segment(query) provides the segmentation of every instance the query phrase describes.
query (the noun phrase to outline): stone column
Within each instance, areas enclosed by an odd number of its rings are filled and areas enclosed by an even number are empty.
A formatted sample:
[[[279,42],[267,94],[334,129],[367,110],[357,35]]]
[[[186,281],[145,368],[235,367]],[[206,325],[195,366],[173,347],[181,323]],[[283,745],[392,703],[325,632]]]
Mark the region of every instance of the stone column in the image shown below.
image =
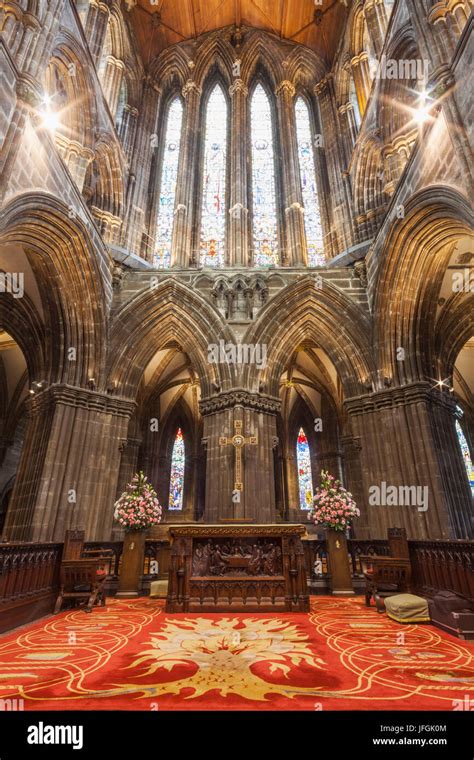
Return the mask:
[[[120,60],[112,56],[107,56],[106,68],[102,80],[104,96],[106,99],[113,118],[114,118],[117,110],[119,95],[125,64]]]
[[[455,404],[451,397],[432,388],[429,383],[417,382],[409,385],[386,390],[347,400],[345,404],[355,439],[359,441],[362,478],[363,504],[372,538],[385,538],[388,528],[396,525],[405,528],[409,538],[466,538],[470,533],[469,517],[471,508],[471,494],[455,432]],[[428,499],[426,504],[405,505],[400,503],[400,491],[414,487],[427,489],[418,496]],[[395,504],[389,496],[382,505],[368,503],[370,498],[375,499],[373,486],[381,488],[384,481],[387,486],[395,486],[397,490]]]
[[[151,165],[153,153],[158,150],[157,119],[161,98],[161,91],[150,77],[146,77],[144,83],[141,101],[141,108],[136,130],[136,134],[132,151],[132,160],[127,191],[127,203],[125,229],[123,240],[123,245],[137,255],[141,255],[150,260],[153,254],[153,241],[147,237],[146,216],[148,206]]]
[[[380,59],[388,23],[387,16],[383,0],[370,0],[364,4],[364,13],[376,57]]]
[[[361,449],[361,444],[360,439],[349,434],[342,437],[344,481],[345,487],[351,492],[357,505],[361,512],[360,517],[353,523],[353,530],[356,538],[362,539],[366,539],[370,538],[370,530],[368,525],[367,504],[367,497],[364,488],[363,478],[360,455]]]
[[[230,189],[229,262],[229,266],[248,266],[249,260],[248,239],[249,235],[248,220],[248,195],[247,158],[249,149],[248,142],[247,117],[247,105],[248,89],[241,79],[236,79],[229,89],[229,93],[232,99],[231,116],[231,141],[230,150],[231,156]]]
[[[120,465],[120,448],[126,438],[129,419],[135,407],[135,402],[65,385],[55,385],[27,400],[28,422],[18,471],[7,517],[5,532],[11,540],[48,541],[62,541],[68,528],[85,528],[87,540],[110,540],[113,523],[113,511]]]
[[[33,46],[34,42],[41,34],[41,25],[36,17],[26,14],[21,24],[17,24],[16,31],[16,38],[14,42],[16,49],[14,56],[19,70],[22,70],[28,58],[28,53]]]
[[[109,17],[109,9],[106,3],[95,0],[90,0],[88,13],[85,25],[85,35],[88,42],[90,51],[96,66],[100,60],[105,39]]]
[[[194,81],[188,80],[182,90],[182,94],[186,101],[182,131],[183,138],[181,143],[175,205],[175,217],[172,246],[171,267],[187,267],[193,262],[192,244],[193,240],[194,195],[195,178],[197,173],[199,152],[200,104],[201,90]]]
[[[23,73],[40,81],[42,80],[43,73],[48,65],[55,40],[62,16],[62,11],[64,4],[64,0],[54,0],[50,4],[46,13],[42,21],[42,27],[38,34],[32,37],[31,41],[23,57],[24,61]]]
[[[276,89],[279,133],[280,138],[279,145],[282,161],[283,195],[285,210],[285,227],[284,234],[286,254],[284,263],[290,266],[302,266],[307,264],[304,213],[298,158],[295,114],[294,109],[295,88],[289,80],[283,80]]]
[[[349,156],[351,155],[353,148],[357,139],[358,130],[352,103],[348,102],[338,107],[338,110],[341,116],[341,123],[346,140],[346,151]]]
[[[121,123],[118,130],[120,139],[122,143],[123,149],[128,160],[130,160],[132,154],[133,146],[137,124],[138,110],[134,107],[127,104],[124,108]]]
[[[279,400],[261,397],[242,391],[236,391],[201,401],[200,405],[204,426],[204,441],[207,449],[206,486],[204,520],[208,523],[250,521],[257,523],[274,523],[276,519],[274,457],[273,448],[276,437],[276,414],[279,408]],[[235,434],[234,421],[237,417],[243,420],[243,437],[257,436],[257,444],[246,443],[242,450],[242,476],[243,488],[240,492],[240,500],[235,500],[235,448],[232,444],[220,445],[219,438],[225,438],[229,441]]]
[[[361,117],[364,115],[371,89],[371,81],[369,68],[368,53],[364,51],[358,55],[351,59],[351,63]]]
[[[329,240],[329,253],[334,256],[353,245],[355,238],[352,219],[352,195],[349,177],[345,170],[346,164],[343,141],[339,127],[339,115],[336,105],[333,76],[327,76],[314,87],[319,104],[325,148],[324,152],[328,177],[329,189],[331,226]]]

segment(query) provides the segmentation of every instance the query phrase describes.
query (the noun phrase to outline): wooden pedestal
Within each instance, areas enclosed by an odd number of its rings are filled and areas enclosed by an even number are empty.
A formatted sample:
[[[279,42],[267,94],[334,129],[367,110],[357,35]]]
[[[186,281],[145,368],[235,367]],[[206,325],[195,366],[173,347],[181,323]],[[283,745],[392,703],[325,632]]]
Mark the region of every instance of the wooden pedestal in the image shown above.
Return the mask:
[[[224,611],[265,612],[305,612],[309,610],[304,553],[301,537],[306,532],[303,525],[193,525],[170,527],[172,541],[167,604],[166,612],[219,612]]]
[[[117,594],[118,597],[135,597],[139,595],[140,582],[143,572],[146,531],[133,531],[125,533],[119,582],[119,586]]]
[[[347,540],[345,535],[342,531],[338,531],[331,529],[326,529],[326,542],[328,554],[330,577],[331,575],[330,585],[332,594],[339,595],[350,595],[354,594],[350,564],[349,562]]]

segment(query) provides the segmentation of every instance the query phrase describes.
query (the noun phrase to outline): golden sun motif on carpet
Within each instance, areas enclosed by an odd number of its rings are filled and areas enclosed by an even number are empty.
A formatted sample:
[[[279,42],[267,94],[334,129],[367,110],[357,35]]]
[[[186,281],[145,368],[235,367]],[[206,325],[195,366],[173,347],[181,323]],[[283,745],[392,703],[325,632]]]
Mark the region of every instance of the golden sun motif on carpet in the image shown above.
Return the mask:
[[[195,618],[165,623],[159,634],[151,635],[152,647],[145,650],[128,668],[134,670],[145,663],[149,666],[140,676],[146,677],[162,669],[169,671],[178,666],[187,665],[195,666],[195,671],[190,675],[150,687],[135,685],[134,690],[141,691],[143,697],[170,694],[178,695],[183,689],[192,689],[192,693],[183,698],[189,699],[201,696],[216,689],[221,696],[236,695],[263,702],[270,692],[289,696],[290,692],[297,693],[314,692],[314,689],[290,689],[284,685],[270,683],[259,676],[252,668],[258,663],[266,663],[270,673],[278,673],[287,678],[293,665],[298,667],[302,662],[312,668],[320,669],[325,663],[322,659],[315,656],[308,644],[308,636],[291,622],[274,619],[251,618],[247,619],[229,618],[214,620]],[[117,690],[110,690],[106,695],[119,694],[123,689],[130,694],[130,685],[120,684]]]

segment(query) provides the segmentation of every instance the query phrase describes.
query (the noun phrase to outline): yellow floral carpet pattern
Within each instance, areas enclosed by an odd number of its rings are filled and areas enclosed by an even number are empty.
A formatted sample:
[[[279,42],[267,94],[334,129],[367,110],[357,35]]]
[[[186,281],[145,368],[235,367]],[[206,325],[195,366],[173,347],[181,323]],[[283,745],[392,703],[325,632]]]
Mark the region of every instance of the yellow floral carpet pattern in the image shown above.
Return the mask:
[[[70,610],[0,638],[0,700],[17,700],[25,710],[91,709],[96,710],[344,710],[391,709],[455,710],[474,699],[474,644],[451,637],[430,625],[400,625],[364,605],[362,598],[313,597],[310,614],[166,614],[162,603],[145,598],[134,600],[108,600],[107,606],[87,614],[81,610]]]

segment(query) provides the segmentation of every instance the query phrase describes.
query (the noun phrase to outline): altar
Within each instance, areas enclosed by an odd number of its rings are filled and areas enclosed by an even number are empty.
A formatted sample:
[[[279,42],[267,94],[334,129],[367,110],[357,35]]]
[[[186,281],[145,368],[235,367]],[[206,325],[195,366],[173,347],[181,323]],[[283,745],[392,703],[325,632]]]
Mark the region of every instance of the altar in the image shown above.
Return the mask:
[[[213,612],[230,611],[259,612],[307,612],[309,608],[303,545],[301,539],[306,532],[305,526],[293,524],[267,524],[263,525],[245,524],[220,525],[185,524],[169,528],[171,544],[168,591],[166,612]]]

